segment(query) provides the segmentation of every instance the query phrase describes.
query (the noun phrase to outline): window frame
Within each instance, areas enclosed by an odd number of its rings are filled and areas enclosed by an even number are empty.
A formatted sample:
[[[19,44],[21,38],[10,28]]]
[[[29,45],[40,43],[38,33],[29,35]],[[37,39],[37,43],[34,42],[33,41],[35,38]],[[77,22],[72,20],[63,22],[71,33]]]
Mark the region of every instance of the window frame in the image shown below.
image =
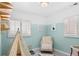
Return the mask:
[[[64,37],[75,37],[75,38],[79,38],[79,23],[78,23],[78,18],[79,18],[79,16],[70,16],[71,17],[65,18],[65,20],[64,20]],[[69,18],[70,18],[76,21],[76,23],[75,22],[72,22],[74,26],[76,26],[76,27],[74,27],[72,26],[71,22],[69,22],[70,21]],[[71,33],[71,31],[73,30],[73,31],[77,31],[75,33],[73,32]],[[69,32],[66,32],[66,30]],[[68,23],[66,23],[68,21]],[[73,27],[74,29],[72,29]],[[76,17],[74,18],[74,17]],[[66,21],[66,20],[68,20]]]
[[[19,23],[19,30],[20,28],[19,32],[20,31],[22,36],[26,36],[31,36],[31,34],[30,32],[30,35],[28,35],[28,32],[27,35],[26,35],[25,31],[23,34],[22,32],[22,28],[25,27],[21,25],[25,23],[23,22],[27,23],[26,22],[30,24],[30,30],[29,31],[31,32],[31,23],[30,21],[23,21],[15,20],[11,20],[11,22],[17,22],[13,25],[15,29],[16,27],[17,29],[17,30],[11,31],[10,30],[9,28],[8,34],[9,37],[15,37],[16,33],[17,32],[18,28],[17,23]],[[9,26],[10,28],[11,24],[9,24]],[[14,32],[15,33],[12,33],[10,32]],[[10,22],[10,21],[9,20],[9,22]],[[11,26],[11,28],[12,28],[12,27]]]

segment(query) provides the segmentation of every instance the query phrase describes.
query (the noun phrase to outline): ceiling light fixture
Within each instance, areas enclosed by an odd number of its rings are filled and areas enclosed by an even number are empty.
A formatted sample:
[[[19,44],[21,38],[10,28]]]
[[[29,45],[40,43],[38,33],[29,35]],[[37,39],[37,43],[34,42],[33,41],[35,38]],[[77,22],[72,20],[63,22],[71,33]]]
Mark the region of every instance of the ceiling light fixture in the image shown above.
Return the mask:
[[[45,8],[46,7],[48,6],[48,2],[41,2],[41,7]]]

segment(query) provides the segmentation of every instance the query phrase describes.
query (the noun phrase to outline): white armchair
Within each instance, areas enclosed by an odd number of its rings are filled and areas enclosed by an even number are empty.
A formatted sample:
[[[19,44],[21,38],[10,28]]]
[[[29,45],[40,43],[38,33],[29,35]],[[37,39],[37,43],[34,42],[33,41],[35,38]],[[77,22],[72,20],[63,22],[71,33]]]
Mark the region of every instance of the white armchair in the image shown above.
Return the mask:
[[[79,56],[79,45],[73,45],[75,46],[71,46],[71,54],[69,55],[74,56]]]
[[[52,54],[53,50],[53,40],[51,36],[43,36],[42,40],[41,41],[41,52],[51,52]]]

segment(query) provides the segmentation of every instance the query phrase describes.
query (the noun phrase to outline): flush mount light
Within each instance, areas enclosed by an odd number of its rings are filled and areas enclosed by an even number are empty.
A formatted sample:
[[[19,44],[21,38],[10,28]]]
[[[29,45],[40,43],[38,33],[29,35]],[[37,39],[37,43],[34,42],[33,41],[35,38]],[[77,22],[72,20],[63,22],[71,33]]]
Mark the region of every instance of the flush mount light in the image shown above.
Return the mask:
[[[48,6],[48,2],[41,2],[40,5],[41,3],[41,7],[43,7],[43,8]]]

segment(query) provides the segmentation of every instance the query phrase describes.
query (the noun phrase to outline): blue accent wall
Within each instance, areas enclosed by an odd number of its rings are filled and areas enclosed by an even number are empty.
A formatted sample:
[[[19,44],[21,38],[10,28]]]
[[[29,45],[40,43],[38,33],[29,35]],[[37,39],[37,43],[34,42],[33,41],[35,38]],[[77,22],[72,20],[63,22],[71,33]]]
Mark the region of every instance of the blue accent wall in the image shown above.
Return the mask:
[[[36,48],[40,47],[40,41],[42,37],[42,36],[47,35],[51,35],[54,39],[54,46],[55,48],[65,52],[69,52],[68,53],[70,52],[70,47],[71,45],[75,45],[79,44],[79,38],[65,38],[64,35],[64,24],[63,23],[60,23],[56,24],[56,31],[51,31],[51,25],[43,25],[43,27],[44,27],[42,31],[41,30],[40,32],[37,24],[32,24],[32,36],[27,37],[23,37],[23,39],[22,39],[26,47],[27,44],[32,46],[32,48]],[[14,38],[12,38],[8,37],[8,31],[2,31],[1,34],[1,47],[0,47],[2,51],[0,51],[1,53],[1,55],[9,55],[10,50],[13,42]]]
[[[54,47],[59,50],[66,52],[68,52],[69,54],[70,50],[70,46],[75,45],[79,45],[79,38],[70,38],[64,37],[64,24],[63,23],[59,23],[57,24],[56,25],[56,31],[51,31],[51,25],[48,26],[48,34],[52,36],[54,39],[54,44],[55,46]]]
[[[32,46],[32,48],[38,48],[40,46],[40,41],[43,35],[44,36],[47,32],[46,31],[47,31],[46,28],[48,27],[46,25],[42,25],[44,28],[42,29],[42,31],[39,31],[38,25],[37,24],[32,24],[32,35],[28,37],[23,37],[22,41],[23,39],[24,45],[26,46],[27,44]],[[10,50],[13,42],[14,38],[8,37],[8,31],[3,31],[1,32],[1,42],[2,42],[2,55],[9,55]],[[41,28],[40,28],[41,29]]]
[[[9,43],[10,43],[8,37],[8,32],[6,31],[2,31],[1,34],[1,45],[2,51],[2,55],[7,55],[8,51]],[[6,54],[6,52],[7,52],[7,53]]]
[[[0,33],[0,57],[1,55],[1,31]]]

